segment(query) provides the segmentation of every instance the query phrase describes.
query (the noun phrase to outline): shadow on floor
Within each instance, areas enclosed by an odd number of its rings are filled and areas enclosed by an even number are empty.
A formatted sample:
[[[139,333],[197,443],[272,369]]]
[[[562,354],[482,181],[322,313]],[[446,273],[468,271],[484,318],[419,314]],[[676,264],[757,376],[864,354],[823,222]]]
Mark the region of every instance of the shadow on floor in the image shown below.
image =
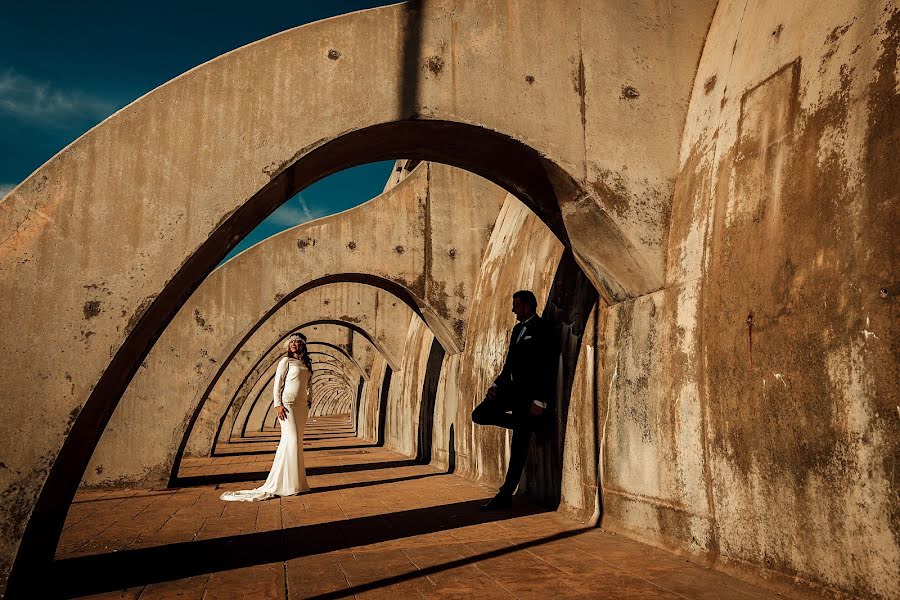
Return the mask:
[[[169,487],[178,488],[211,485],[249,481],[261,481],[267,479],[269,472],[268,471],[254,471],[239,473],[227,473],[196,476],[178,477]],[[306,472],[307,476],[345,473],[413,466],[419,464],[414,460],[400,460],[392,461],[312,467],[307,467]]]
[[[459,503],[303,526],[286,529],[171,544],[162,546],[71,558],[54,561],[47,575],[47,580],[57,586],[55,593],[69,597],[117,590],[212,573],[283,561],[301,557],[514,518],[547,511],[529,504],[513,510],[487,513],[478,509],[483,500],[473,500]],[[463,560],[480,560],[477,556]]]
[[[371,480],[360,482],[341,484],[330,486],[315,487],[311,489],[310,494],[322,493],[327,492],[343,490],[354,488],[368,487],[378,485],[398,483],[407,481],[423,479],[447,474],[439,471],[434,473],[429,473],[389,479]]]
[[[304,453],[323,451],[363,450],[378,448],[373,444],[363,444],[359,445],[327,446],[304,447]],[[273,448],[268,450],[245,450],[223,451],[219,450],[213,453],[211,457],[234,457],[241,456],[270,455],[274,457],[275,451]]]
[[[379,448],[376,444],[349,444],[345,446],[315,446],[302,448],[304,452],[320,452],[323,450],[366,450],[372,448]],[[275,450],[230,450],[226,445],[215,450],[212,455],[216,457],[223,456],[239,456],[259,454],[268,454],[275,455]],[[265,440],[271,444],[277,444],[279,440]],[[249,442],[231,442],[234,444],[256,443],[253,441]]]
[[[531,541],[512,545],[508,547],[479,554],[423,568],[413,572],[393,576],[361,584],[344,589],[309,597],[305,600],[330,600],[340,598],[346,598],[374,590],[391,586],[415,578],[423,577],[444,571],[463,567],[477,562],[484,561],[511,553],[575,536],[590,530],[592,528],[584,528],[575,530],[563,532]]]

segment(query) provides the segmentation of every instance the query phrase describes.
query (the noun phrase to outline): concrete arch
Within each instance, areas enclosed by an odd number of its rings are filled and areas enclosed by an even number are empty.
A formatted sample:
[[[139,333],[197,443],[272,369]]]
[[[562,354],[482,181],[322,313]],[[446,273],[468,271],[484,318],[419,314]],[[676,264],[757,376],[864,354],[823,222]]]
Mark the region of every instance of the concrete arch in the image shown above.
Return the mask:
[[[226,388],[219,394],[209,393],[203,403],[198,405],[191,426],[183,429],[180,447],[185,454],[195,456],[204,456],[210,454],[217,440],[221,442],[227,441],[227,433],[236,413],[234,403],[229,401],[230,396]],[[340,341],[342,337],[347,353],[370,356],[376,353],[384,356],[371,342],[372,336],[356,324],[339,320],[319,320],[304,324],[298,328],[294,325],[278,331],[280,324],[277,319],[272,319],[258,330],[260,341],[268,339],[284,340],[291,331],[301,331],[312,341],[324,333],[328,341]],[[267,356],[271,362],[276,362],[282,354],[278,345],[254,349],[251,358],[254,354]],[[177,472],[180,455],[176,455],[170,466],[172,477]]]
[[[182,453],[207,456],[223,426],[223,419],[234,399],[242,403],[248,390],[246,383],[269,365],[259,361],[273,348],[273,340],[282,340],[312,313],[336,320],[342,317],[363,324],[369,333],[358,336],[360,350],[371,344],[390,361],[402,351],[404,342],[402,330],[413,315],[413,309],[399,298],[372,284],[384,284],[383,280],[368,277],[365,284],[352,275],[303,283],[281,299],[257,321],[243,324],[233,338],[213,351],[197,346],[196,331],[202,331],[208,338],[226,327],[206,308],[202,314],[203,328],[196,321],[198,307],[186,311],[190,319],[184,326],[187,330],[166,335],[169,342],[157,344],[148,367],[138,374],[107,429],[118,433],[107,433],[101,438],[84,478],[87,485],[102,485],[105,481],[120,480],[139,485],[161,486],[170,480]],[[190,351],[210,367],[201,375],[197,370],[184,373],[183,363],[174,358]],[[228,321],[240,313],[229,301],[217,314]],[[140,456],[125,452],[125,448],[134,443],[146,449]],[[155,409],[155,427],[140,426]],[[355,353],[352,344],[344,348],[362,360],[370,351]],[[241,265],[230,261],[219,269],[229,271]],[[255,247],[262,253],[270,246],[264,242]],[[168,381],[162,391],[153,381]],[[249,273],[241,273],[237,280],[248,281]],[[164,391],[166,396],[154,398],[154,387],[157,395]],[[215,293],[228,296],[225,288]],[[202,441],[191,443],[189,437]],[[95,474],[100,466],[103,475]],[[202,438],[193,432],[204,432]]]
[[[262,385],[262,389],[247,395],[239,410],[235,411],[226,410],[225,418],[231,415],[232,419],[223,418],[212,446],[207,453],[204,447],[194,451],[196,455],[214,454],[217,446],[234,438],[238,426],[243,435],[254,411],[259,404],[266,405],[271,403],[271,399],[267,398],[265,391],[271,383],[271,378],[274,374],[278,360],[282,356],[281,343],[289,334],[298,331],[305,334],[311,334],[310,329],[315,329],[320,337],[323,332],[333,341],[322,341],[321,338],[312,337],[308,340],[310,348],[321,348],[310,353],[313,358],[317,355],[328,356],[341,362],[345,371],[354,373],[358,377],[366,381],[366,371],[362,370],[352,352],[362,352],[363,347],[356,333],[347,334],[347,328],[336,325],[325,329],[308,325],[284,333],[259,362],[268,365],[262,379],[268,379],[263,385],[257,381],[254,391]],[[370,361],[374,354],[371,348],[364,354],[366,360]],[[345,344],[332,342],[340,342],[340,330],[344,333]],[[262,422],[262,415],[257,415],[253,422]],[[177,478],[177,466],[173,471],[172,479]],[[236,397],[231,404],[238,402]],[[267,412],[268,408],[264,408],[262,412]]]
[[[262,431],[262,428],[265,423],[265,419],[270,411],[272,402],[265,395],[247,404],[252,404],[241,427],[240,433],[242,437],[247,431]],[[314,396],[313,406],[315,409],[316,403]],[[364,380],[363,381],[360,385],[365,385]],[[310,414],[315,414],[311,409]],[[236,420],[235,424],[237,427],[238,423]],[[318,391],[314,389],[314,394]],[[236,435],[232,437],[241,437]]]
[[[243,437],[246,432],[246,428],[253,412],[261,402],[264,406],[268,401],[266,391],[270,388],[277,365],[277,358],[281,353],[272,352],[273,356],[268,355],[260,360],[260,364],[268,365],[263,373],[253,382],[251,390],[246,396],[232,425],[230,438]],[[365,382],[369,376],[362,368],[357,361],[342,348],[321,342],[313,342],[308,345],[312,348],[322,348],[322,350],[309,352],[313,358],[317,355],[329,356],[342,361],[348,371],[358,373],[360,378]],[[262,416],[258,417],[257,421],[262,421]],[[235,398],[232,402],[236,402],[239,398]]]
[[[269,366],[263,374],[258,378],[242,403],[231,425],[229,439],[239,438],[245,435],[250,417],[259,402],[266,403],[266,390],[271,388],[277,364],[275,360],[269,361]],[[311,349],[321,346],[310,344],[310,356],[314,363],[320,361],[340,368],[348,373],[352,373],[359,377],[365,378],[364,374],[358,365],[342,350],[328,348],[328,351]],[[266,363],[265,357],[261,362]]]
[[[27,442],[5,452],[3,492],[22,498],[16,509],[0,515],[0,522],[9,534],[0,554],[0,574],[48,563],[67,506],[107,420],[148,351],[180,305],[233,244],[290,195],[318,178],[362,161],[406,156],[447,162],[484,174],[531,204],[561,236],[567,230],[576,255],[597,284],[615,299],[658,289],[663,282],[663,240],[687,98],[714,2],[683,8],[617,10],[585,0],[568,10],[497,5],[495,19],[484,19],[482,3],[430,3],[420,9],[397,5],[353,14],[291,30],[224,55],[164,85],[108,119],[52,159],[4,199],[0,269],[4,300],[0,319],[6,366],[0,385],[17,402],[6,421],[18,428],[35,406],[23,399],[46,398],[45,421],[18,432]],[[658,102],[624,102],[615,93],[626,81],[645,98],[678,99],[668,111]],[[90,348],[60,361],[48,348]],[[456,43],[456,30],[466,31],[478,44]],[[635,48],[634,60],[617,60],[621,47]],[[51,309],[33,299],[50,294],[56,299]],[[518,99],[515,118],[506,109],[509,97]],[[512,53],[490,53],[485,48],[522,48]],[[154,148],[154,160],[144,160],[143,148]],[[39,311],[22,320],[22,306]],[[74,326],[71,316],[83,314],[85,320]]]
[[[247,425],[255,409],[259,406],[266,407],[271,402],[268,398],[267,392],[271,392],[271,387],[273,383],[275,372],[275,368],[269,368],[266,372],[258,381],[249,395],[236,419],[230,433],[229,443],[232,439],[244,437],[247,431]],[[215,454],[215,447],[213,453]]]
[[[188,429],[182,425],[179,447],[187,450],[188,455],[204,455],[211,450],[215,439],[225,441],[222,434],[229,431],[230,425],[223,428],[223,422],[233,420],[235,413],[232,407],[238,399],[237,410],[243,402],[244,397],[232,391],[245,366],[254,361],[257,366],[265,355],[269,361],[277,360],[281,353],[276,344],[272,345],[271,340],[283,340],[296,326],[296,320],[304,316],[323,315],[333,317],[318,319],[306,323],[300,328],[330,324],[344,327],[357,334],[349,337],[347,351],[352,354],[369,355],[366,346],[370,345],[383,355],[392,365],[392,357],[401,355],[405,344],[404,331],[411,319],[417,318],[406,305],[378,288],[367,285],[342,283],[324,285],[309,290],[284,303],[279,310],[253,327],[255,331],[239,349],[225,351],[233,362],[220,361],[220,375],[216,375],[213,384],[195,400],[196,405],[187,408],[193,412]],[[163,446],[155,457],[143,457],[142,461],[154,460],[159,463],[172,459],[171,473],[177,472],[178,455],[171,459],[166,459],[170,451]],[[127,477],[126,470],[115,471],[118,478]],[[106,455],[118,456],[117,452],[107,451]],[[174,417],[171,422],[177,426],[178,422]],[[363,344],[352,344],[357,339]]]
[[[262,356],[258,359],[231,396],[228,409],[235,405],[235,412],[225,414],[233,414],[233,419],[222,419],[219,426],[220,431],[217,435],[217,439],[221,439],[224,434],[228,434],[227,439],[236,437],[235,427],[245,422],[252,404],[259,398],[261,392],[259,388],[264,379],[269,385],[274,375],[278,359],[284,354],[281,348],[284,338],[279,338],[277,342]],[[351,358],[343,349],[337,349],[339,355],[347,361],[345,368],[365,378],[366,374],[356,361]],[[319,352],[310,352],[311,356],[323,354]],[[211,451],[214,455],[215,448]]]
[[[364,379],[371,377],[371,365],[367,365],[367,368],[364,369],[362,365],[358,362],[357,358],[342,348],[327,342],[319,341],[309,341],[307,345],[316,348],[320,348],[319,352],[323,354],[334,355],[328,353],[329,350],[333,350],[351,362]]]

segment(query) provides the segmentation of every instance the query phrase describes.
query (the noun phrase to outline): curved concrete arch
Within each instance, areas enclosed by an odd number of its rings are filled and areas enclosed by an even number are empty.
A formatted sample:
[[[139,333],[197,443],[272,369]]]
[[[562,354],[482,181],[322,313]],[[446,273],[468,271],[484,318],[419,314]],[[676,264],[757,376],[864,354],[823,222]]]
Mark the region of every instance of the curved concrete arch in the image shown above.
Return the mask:
[[[357,357],[349,353],[344,349],[328,342],[318,341],[309,341],[308,346],[322,348],[319,352],[326,354],[329,349],[334,350],[351,362],[363,378],[367,380],[371,377],[371,364],[367,364],[365,367],[358,361]]]
[[[233,362],[222,363],[212,386],[197,402],[190,420],[190,428],[183,430],[179,448],[186,448],[188,454],[203,455],[207,451],[211,452],[216,439],[224,443],[223,435],[229,432],[236,413],[247,396],[230,391],[248,363],[255,361],[255,365],[265,365],[277,359],[280,352],[277,346],[296,326],[294,320],[303,315],[340,315],[341,318],[318,319],[302,327],[320,324],[334,324],[356,332],[349,341],[364,339],[368,344],[352,344],[346,349],[353,355],[370,345],[374,347],[391,363],[391,357],[401,354],[406,340],[402,332],[414,315],[405,304],[376,287],[360,284],[334,283],[317,287],[295,297],[257,327],[253,334],[241,347],[241,353],[229,352]],[[207,446],[206,438],[197,438],[193,431],[203,432],[217,430]],[[128,478],[127,471],[113,467],[113,471],[119,479]],[[162,447],[154,459],[158,462],[164,460],[168,450]],[[118,452],[108,450],[106,456],[119,456]],[[179,459],[176,454],[172,464],[177,464]],[[149,459],[146,455],[140,459],[146,463]],[[203,440],[193,444],[191,438]],[[280,341],[271,346],[272,338]],[[173,474],[178,468],[171,468]]]
[[[662,245],[687,98],[714,1],[675,10],[653,4],[622,11],[586,0],[563,12],[554,6],[495,5],[493,19],[484,19],[482,3],[429,3],[421,10],[399,5],[361,12],[287,31],[222,56],[167,83],[107,119],[48,162],[3,200],[1,280],[5,282],[0,320],[8,361],[0,385],[13,398],[46,398],[45,420],[20,433],[28,441],[4,452],[4,490],[21,498],[18,510],[0,515],[9,540],[0,550],[0,573],[9,573],[14,563],[40,569],[50,560],[65,510],[110,413],[152,344],[189,293],[237,241],[293,192],[336,170],[368,160],[408,156],[451,163],[479,172],[512,190],[538,210],[561,234],[563,220],[582,265],[609,295],[624,297],[657,289],[663,281]],[[21,320],[21,309],[49,292],[57,301],[37,318]],[[86,347],[92,352],[59,361],[47,348]],[[19,428],[36,406],[25,401],[6,420]],[[641,93],[642,102],[624,101],[615,93],[624,83]],[[73,326],[71,315],[83,313],[90,322]],[[478,43],[456,43],[458,29]],[[622,47],[629,47],[637,56],[620,61]],[[33,367],[52,363],[56,368],[49,374]],[[154,160],[143,160],[146,147],[154,148]],[[515,98],[519,110],[508,112],[508,98]],[[485,49],[520,48],[503,54]],[[93,238],[89,249],[78,243]]]
[[[253,409],[264,395],[265,390],[271,387],[277,365],[275,360],[266,360],[268,356],[259,362],[269,365],[261,376],[257,378],[250,391],[242,402],[229,428],[227,422],[225,426],[229,432],[229,440],[245,436],[246,424]],[[310,351],[310,356],[315,364],[325,363],[353,373],[358,377],[363,375],[361,369],[341,351],[337,349],[336,354],[327,353],[320,351]],[[231,403],[237,402],[236,397]]]
[[[235,420],[230,432],[230,441],[236,438],[240,438],[246,436],[247,424],[254,409],[259,405],[266,405],[268,398],[267,392],[271,390],[273,383],[275,372],[275,368],[269,368],[264,375],[260,377],[248,396]],[[213,454],[216,454],[217,445],[213,450]]]
[[[283,351],[280,347],[284,340],[293,331],[288,331],[279,336],[276,342],[257,358],[253,368],[244,377],[239,387],[232,393],[227,383],[234,383],[227,377],[217,379],[216,386],[225,388],[216,393],[216,388],[208,394],[207,398],[214,398],[231,399],[226,401],[222,410],[220,401],[217,407],[223,411],[217,417],[215,406],[200,416],[199,421],[195,420],[193,427],[205,428],[203,416],[218,419],[217,431],[214,438],[213,447],[210,452],[214,451],[215,444],[227,441],[227,434],[232,431],[235,423],[240,419],[239,415],[242,411],[248,395],[240,390],[247,388],[245,384],[263,368],[267,370],[274,367],[275,363],[283,356]],[[345,326],[356,333],[375,348],[373,336],[357,324],[344,322],[340,320],[319,320],[302,325],[298,330],[315,324],[332,324],[340,326]],[[349,357],[355,348],[363,349],[357,344],[350,346],[350,351],[342,350],[343,353]],[[188,430],[183,433],[185,441],[190,435],[192,430]],[[365,377],[365,371],[358,366],[359,373]],[[249,357],[253,359],[253,350],[248,350]],[[377,350],[385,356],[383,346]],[[260,335],[265,336],[269,330],[263,330]],[[206,406],[201,404],[196,410]]]
[[[281,339],[278,343],[258,364],[267,365],[264,372],[254,380],[250,380],[250,374],[248,374],[248,382],[253,381],[250,392],[246,394],[231,429],[231,438],[242,437],[246,431],[246,424],[256,405],[264,394],[266,387],[270,385],[277,366],[277,359],[282,354],[279,350]],[[332,357],[336,360],[343,360],[346,368],[357,373],[365,381],[369,376],[354,358],[340,347],[320,342],[312,342],[308,345],[313,348],[323,348],[323,350],[309,352],[312,358],[319,355]],[[232,402],[240,400],[236,395]]]
[[[242,438],[248,431],[255,432],[262,431],[272,407],[273,403],[267,400],[264,396],[255,402],[251,411],[247,416],[247,420],[242,431]]]
[[[400,332],[414,315],[409,305],[374,285],[328,279],[306,283],[284,298],[260,320],[246,327],[214,354],[201,347],[196,356],[207,356],[205,363],[211,367],[204,384],[197,370],[185,372],[183,364],[172,357],[191,347],[199,327],[195,308],[188,331],[168,337],[169,342],[154,349],[155,362],[139,373],[110,422],[109,431],[100,440],[84,478],[87,485],[102,485],[108,481],[129,481],[136,485],[159,486],[170,480],[181,454],[208,455],[217,437],[230,431],[230,425],[222,430],[232,402],[238,400],[237,409],[243,402],[252,380],[269,365],[261,361],[268,355],[274,361],[273,340],[282,340],[311,314],[338,321],[343,317],[365,328],[361,350],[372,343],[390,361],[401,353],[405,340]],[[209,317],[210,310],[202,315],[204,333],[211,335],[224,327]],[[195,431],[204,431],[204,442],[193,445],[188,441]],[[139,456],[124,450],[136,444],[145,449]],[[167,386],[154,392],[154,380],[168,381]],[[153,427],[144,424],[154,410]],[[228,262],[220,268],[226,271],[235,266]],[[357,354],[351,345],[345,349],[351,354]],[[356,358],[364,361],[367,351]],[[225,315],[233,311],[226,308],[220,314]],[[265,241],[258,248],[267,248]],[[239,279],[247,281],[246,273]]]
[[[278,319],[283,313],[278,313],[262,326],[254,337],[264,346],[248,350],[248,358],[253,359],[255,355],[268,355],[274,363],[280,356],[279,349],[266,340],[284,340],[291,331],[299,331],[305,334],[310,341],[315,341],[321,334],[326,336],[326,340],[332,343],[343,340],[347,353],[367,356],[362,359],[368,362],[370,356],[376,353],[384,355],[371,343],[372,336],[361,329],[358,324],[334,320],[316,321],[297,327],[295,322],[287,327],[282,324],[286,319],[289,324],[295,316],[284,312],[284,319]],[[226,386],[220,389],[215,387],[194,409],[195,418],[181,432],[182,438],[178,447],[179,453],[174,456],[168,466],[172,477],[177,472],[181,454],[192,456],[205,456],[211,453],[216,441],[224,442],[223,436],[230,430],[230,423],[236,412],[229,400],[233,397]],[[236,364],[225,366],[237,375],[244,368]],[[160,458],[166,456],[161,452]]]
[[[323,360],[316,374],[320,373],[326,375],[327,379],[324,383],[317,379],[313,379],[312,396],[312,404],[310,410],[310,416],[319,416],[331,414],[349,414],[353,412],[353,405],[356,399],[356,391],[360,377],[350,371],[336,359],[334,364]]]

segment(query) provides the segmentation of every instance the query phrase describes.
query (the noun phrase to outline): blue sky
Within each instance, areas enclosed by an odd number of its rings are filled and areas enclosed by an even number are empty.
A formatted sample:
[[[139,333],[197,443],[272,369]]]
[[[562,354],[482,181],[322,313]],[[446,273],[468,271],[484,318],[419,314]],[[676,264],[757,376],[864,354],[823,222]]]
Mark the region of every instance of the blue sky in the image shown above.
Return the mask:
[[[5,2],[0,17],[3,33],[0,37],[0,197],[77,137],[118,109],[184,71],[228,51],[291,27],[351,11],[394,3],[374,0],[296,0],[292,2],[180,2],[132,3],[101,1],[77,2],[59,0],[48,2]],[[338,173],[307,188],[270,216],[234,250],[239,250],[297,223],[349,208],[380,193],[393,163],[373,163]]]

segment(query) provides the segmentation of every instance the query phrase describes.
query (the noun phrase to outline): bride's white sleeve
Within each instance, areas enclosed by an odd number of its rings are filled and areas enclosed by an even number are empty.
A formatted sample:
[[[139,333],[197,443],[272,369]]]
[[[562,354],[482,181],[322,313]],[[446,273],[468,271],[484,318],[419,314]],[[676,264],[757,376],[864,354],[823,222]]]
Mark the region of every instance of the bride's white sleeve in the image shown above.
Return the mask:
[[[282,394],[284,389],[288,366],[288,361],[287,357],[283,357],[280,361],[277,367],[273,385],[274,405],[276,408],[283,405],[282,400]]]

